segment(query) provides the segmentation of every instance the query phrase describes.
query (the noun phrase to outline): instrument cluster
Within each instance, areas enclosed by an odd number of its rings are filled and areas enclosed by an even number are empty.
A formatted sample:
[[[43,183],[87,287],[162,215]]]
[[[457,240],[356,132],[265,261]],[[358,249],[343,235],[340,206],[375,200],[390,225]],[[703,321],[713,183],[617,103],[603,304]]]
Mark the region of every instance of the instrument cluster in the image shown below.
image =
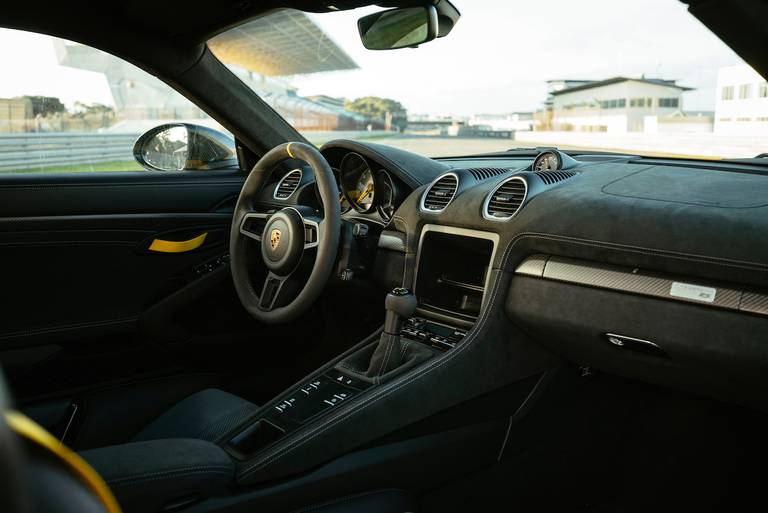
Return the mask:
[[[385,222],[390,220],[398,204],[402,199],[400,189],[390,174],[385,170],[371,165],[369,160],[356,152],[349,152],[343,158],[338,169],[334,169],[339,187],[339,197],[342,213],[352,210],[362,214],[378,213]]]

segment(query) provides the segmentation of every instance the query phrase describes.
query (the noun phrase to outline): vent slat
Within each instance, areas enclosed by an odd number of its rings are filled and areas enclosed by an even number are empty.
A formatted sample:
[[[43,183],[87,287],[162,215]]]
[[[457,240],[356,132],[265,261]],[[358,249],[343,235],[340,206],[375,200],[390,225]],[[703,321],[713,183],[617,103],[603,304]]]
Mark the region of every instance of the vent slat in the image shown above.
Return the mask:
[[[483,180],[506,173],[509,170],[505,168],[472,168],[466,170],[477,180]]]
[[[571,178],[577,174],[575,172],[567,171],[559,170],[561,171],[537,171],[536,173],[542,180],[545,184],[550,185]]]
[[[486,203],[484,215],[489,218],[501,220],[505,220],[510,218],[516,214],[521,207],[525,199],[527,192],[527,183],[520,177],[512,177],[496,188],[491,194]]]
[[[275,191],[274,196],[277,199],[287,199],[296,191],[300,183],[302,176],[302,172],[298,169],[294,169],[284,176],[279,183]]]
[[[425,193],[422,204],[424,210],[435,212],[441,211],[448,205],[455,195],[458,185],[458,181],[455,175],[451,174],[442,177],[433,183]]]

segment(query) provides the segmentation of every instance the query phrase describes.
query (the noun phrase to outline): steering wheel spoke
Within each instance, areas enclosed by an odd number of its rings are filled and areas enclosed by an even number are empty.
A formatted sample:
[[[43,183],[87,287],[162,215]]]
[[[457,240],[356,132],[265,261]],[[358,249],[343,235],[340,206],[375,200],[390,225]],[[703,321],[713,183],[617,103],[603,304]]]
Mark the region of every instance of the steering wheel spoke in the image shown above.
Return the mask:
[[[280,276],[270,271],[265,279],[259,299],[259,308],[264,311],[270,311],[286,302],[286,295],[290,287],[288,285],[291,276]]]
[[[239,230],[240,234],[257,241],[261,241],[266,223],[271,214],[252,212],[248,212],[242,216],[242,219],[240,223]]]
[[[318,246],[321,234],[322,219],[304,215],[303,220],[305,234],[304,241],[304,250],[314,248]]]

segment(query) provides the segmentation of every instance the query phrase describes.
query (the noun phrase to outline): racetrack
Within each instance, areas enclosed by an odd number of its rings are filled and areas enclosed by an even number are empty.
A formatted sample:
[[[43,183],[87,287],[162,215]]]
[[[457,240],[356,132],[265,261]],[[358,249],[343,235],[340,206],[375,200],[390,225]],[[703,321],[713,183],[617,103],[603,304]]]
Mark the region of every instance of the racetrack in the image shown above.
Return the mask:
[[[430,157],[455,156],[463,156],[502,151],[522,145],[510,139],[487,138],[450,137],[407,135],[399,135],[369,140],[373,142],[384,144]]]

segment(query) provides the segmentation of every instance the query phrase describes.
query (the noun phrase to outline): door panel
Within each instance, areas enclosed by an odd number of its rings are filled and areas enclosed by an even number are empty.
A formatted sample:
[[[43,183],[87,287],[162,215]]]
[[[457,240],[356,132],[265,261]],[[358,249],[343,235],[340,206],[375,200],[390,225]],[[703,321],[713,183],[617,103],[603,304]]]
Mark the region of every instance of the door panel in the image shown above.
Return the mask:
[[[141,314],[181,288],[191,288],[202,275],[200,267],[227,254],[232,200],[238,196],[244,177],[243,172],[222,172],[61,174],[57,175],[0,175],[0,252],[4,266],[2,317],[0,324],[0,362],[8,373],[19,397],[66,393],[67,388],[77,389],[114,380],[139,378],[144,375],[173,373],[184,367],[182,359],[155,344],[138,328]],[[153,240],[185,241],[206,233],[203,243],[185,252],[160,252],[149,250]],[[221,307],[232,309],[231,302]]]
[[[238,195],[245,176],[241,171],[182,171],[178,172],[131,172],[36,174],[0,174],[0,218],[11,217],[111,214],[146,213],[167,213],[212,212],[231,202]],[[156,194],[161,189],[163,194]]]
[[[12,270],[5,279],[6,291],[12,292],[5,297],[5,320],[0,328],[0,348],[17,347],[27,342],[43,342],[81,336],[87,331],[99,332],[133,329],[140,312],[174,288],[176,277],[192,271],[195,266],[213,257],[227,252],[226,241],[231,218],[228,214],[188,215],[160,214],[156,216],[107,215],[96,218],[51,217],[43,223],[14,220],[12,230],[7,230],[6,223],[0,221],[0,245],[7,268]],[[185,241],[187,234],[208,234],[201,248],[182,253],[155,253],[147,249],[148,241],[173,236]],[[89,223],[94,225],[91,230],[84,227]]]

